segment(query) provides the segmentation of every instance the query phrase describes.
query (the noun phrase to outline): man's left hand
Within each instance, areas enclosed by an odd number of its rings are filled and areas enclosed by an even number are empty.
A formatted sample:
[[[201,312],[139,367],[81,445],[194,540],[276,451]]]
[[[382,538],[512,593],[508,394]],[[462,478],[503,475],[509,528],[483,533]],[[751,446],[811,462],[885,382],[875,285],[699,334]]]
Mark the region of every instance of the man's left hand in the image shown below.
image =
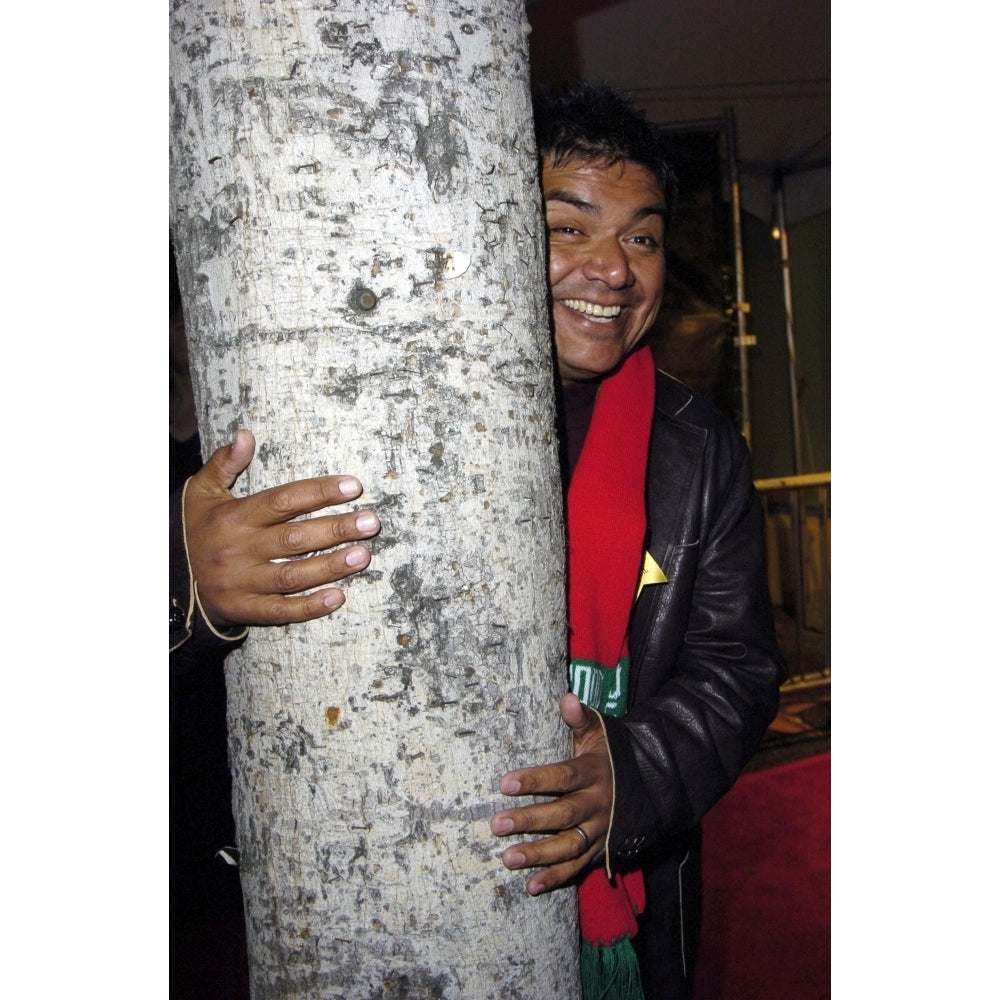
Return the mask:
[[[573,756],[571,760],[510,771],[500,779],[500,791],[507,795],[557,795],[552,801],[504,810],[493,815],[490,821],[491,832],[499,836],[523,833],[549,833],[546,837],[512,846],[504,851],[501,860],[507,869],[542,868],[528,879],[528,894],[537,895],[566,885],[585,868],[604,846],[611,820],[613,776],[609,750],[600,716],[569,692],[559,700],[560,715],[573,733]]]

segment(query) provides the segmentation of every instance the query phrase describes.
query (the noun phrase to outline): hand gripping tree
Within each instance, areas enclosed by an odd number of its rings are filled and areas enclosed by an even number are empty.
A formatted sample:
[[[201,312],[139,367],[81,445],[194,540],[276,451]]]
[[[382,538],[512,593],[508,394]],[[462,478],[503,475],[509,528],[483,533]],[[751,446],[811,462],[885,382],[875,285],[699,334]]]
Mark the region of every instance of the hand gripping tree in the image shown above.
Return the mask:
[[[567,757],[569,743],[555,706],[566,685],[563,538],[540,210],[529,98],[525,17],[521,4],[482,5],[443,0],[173,0],[171,14],[171,211],[203,445],[214,451],[240,426],[253,429],[261,446],[242,487],[249,491],[338,470],[359,476],[384,525],[369,571],[350,582],[348,604],[325,621],[257,630],[227,662],[229,740],[254,998],[560,999],[578,996],[576,904],[572,891],[528,898],[521,875],[504,870],[486,820],[498,807],[497,778],[511,767]]]

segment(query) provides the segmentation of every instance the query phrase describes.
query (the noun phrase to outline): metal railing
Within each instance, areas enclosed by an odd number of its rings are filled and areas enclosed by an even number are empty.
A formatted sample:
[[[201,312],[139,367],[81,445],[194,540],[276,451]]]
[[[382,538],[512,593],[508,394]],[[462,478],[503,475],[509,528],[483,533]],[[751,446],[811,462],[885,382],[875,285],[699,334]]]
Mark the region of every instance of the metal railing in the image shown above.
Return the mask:
[[[780,645],[789,665],[789,684],[800,685],[829,681],[831,676],[830,633],[830,509],[831,473],[825,472],[757,480],[755,484],[763,504],[767,529],[769,576]]]

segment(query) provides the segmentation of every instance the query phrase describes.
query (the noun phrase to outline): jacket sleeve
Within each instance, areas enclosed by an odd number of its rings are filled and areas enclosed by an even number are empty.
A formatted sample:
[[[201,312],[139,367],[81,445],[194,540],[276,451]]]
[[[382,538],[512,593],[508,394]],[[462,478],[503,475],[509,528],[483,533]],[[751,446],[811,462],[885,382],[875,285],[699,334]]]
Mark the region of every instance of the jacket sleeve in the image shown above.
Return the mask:
[[[752,481],[749,453],[741,436],[728,423],[710,428],[699,471],[689,483],[673,546],[667,557],[667,583],[660,588],[638,634],[630,636],[631,652],[640,652],[634,700],[624,718],[605,718],[615,775],[615,804],[607,850],[611,866],[625,868],[641,863],[646,852],[661,850],[692,831],[705,813],[733,784],[777,712],[779,688],[787,672],[775,640],[773,616],[767,584],[762,509]]]
[[[220,660],[232,649],[241,644],[249,630],[237,628],[228,632],[217,631],[204,618],[194,592],[187,556],[184,535],[183,504],[184,485],[169,495],[169,581],[170,615],[169,620],[170,642],[169,649],[171,673],[182,673],[210,659]]]

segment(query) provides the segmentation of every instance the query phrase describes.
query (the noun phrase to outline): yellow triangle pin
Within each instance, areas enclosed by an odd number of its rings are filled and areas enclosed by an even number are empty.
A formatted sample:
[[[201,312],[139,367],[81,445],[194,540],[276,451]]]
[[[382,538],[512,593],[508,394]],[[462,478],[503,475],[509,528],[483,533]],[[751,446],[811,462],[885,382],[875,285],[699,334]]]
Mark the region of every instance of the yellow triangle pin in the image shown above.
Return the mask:
[[[636,595],[636,600],[645,586],[665,583],[669,580],[661,568],[648,551],[646,551],[640,581]]]

